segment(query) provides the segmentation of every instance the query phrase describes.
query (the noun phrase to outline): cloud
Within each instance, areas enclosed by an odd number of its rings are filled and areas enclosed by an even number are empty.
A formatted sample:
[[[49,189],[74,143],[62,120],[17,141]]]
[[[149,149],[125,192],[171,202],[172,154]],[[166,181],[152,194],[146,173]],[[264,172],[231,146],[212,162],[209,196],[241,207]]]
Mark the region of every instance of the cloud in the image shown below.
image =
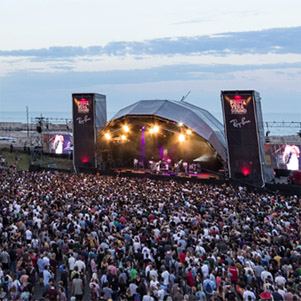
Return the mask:
[[[53,47],[41,49],[0,51],[1,109],[12,110],[25,104],[41,110],[69,110],[71,94],[75,92],[98,92],[108,95],[110,111],[116,111],[126,104],[131,104],[133,100],[162,98],[171,99],[179,99],[189,91],[193,91],[191,98],[200,93],[194,100],[206,100],[209,109],[213,110],[220,105],[219,91],[229,89],[255,89],[270,97],[263,105],[281,111],[288,107],[281,99],[289,99],[294,107],[300,107],[301,82],[301,27],[280,28],[258,31],[221,33],[208,36],[184,37],[177,37],[134,42],[116,41],[103,46],[79,47]]]
[[[291,28],[276,28],[259,31],[238,32],[224,33],[208,36],[183,37],[154,39],[140,42],[130,42],[122,41],[112,42],[104,46],[78,47],[67,46],[63,47],[53,47],[40,49],[22,50],[0,51],[0,57],[27,57],[31,60],[56,60],[88,56],[119,56],[132,55],[136,56],[149,55],[176,55],[180,54],[184,55],[212,53],[216,55],[242,54],[251,53],[262,54],[271,52],[280,54],[291,53],[301,54],[301,27],[293,27]]]
[[[216,21],[220,16],[221,15],[217,13],[213,13],[213,14],[198,18],[189,19],[182,21],[172,23],[176,25],[190,24],[203,23],[212,22],[216,22]],[[243,11],[239,11],[239,14],[240,18],[244,18],[250,16],[252,17],[257,16],[261,14],[260,11],[254,10],[245,10]],[[229,15],[237,15],[237,12],[234,11],[230,11],[226,14]],[[223,15],[225,15],[225,12],[223,12]]]
[[[187,64],[164,66],[144,69],[130,70],[118,70],[87,72],[75,72],[71,70],[60,70],[60,72],[38,72],[34,70],[22,71],[11,73],[1,79],[0,92],[2,96],[0,102],[3,111],[21,110],[27,105],[32,110],[44,112],[49,111],[71,111],[71,94],[78,92],[96,92],[107,95],[108,112],[117,112],[120,108],[142,99],[179,99],[189,91],[193,91],[187,100],[213,112],[220,111],[220,101],[219,94],[221,90],[254,89],[261,93],[263,110],[267,112],[291,112],[292,108],[296,112],[300,112],[301,80],[301,63],[294,64],[272,64],[263,66],[219,64],[213,65],[199,65]]]
[[[163,66],[143,69],[98,71],[92,72],[74,72],[69,66],[56,66],[53,68],[62,69],[61,72],[39,72],[39,73],[23,71],[12,73],[1,80],[4,86],[12,81],[22,82],[22,86],[32,83],[37,82],[39,86],[55,88],[56,86],[73,87],[81,87],[83,82],[87,83],[91,86],[100,84],[105,85],[134,84],[141,83],[182,80],[180,81],[200,79],[213,79],[217,80],[231,76],[231,74],[239,72],[246,75],[250,74],[254,71],[263,70],[280,75],[297,74],[301,69],[301,61],[300,63],[284,64],[271,64],[263,66],[253,65],[241,65],[219,64],[213,65],[183,64]]]
[[[40,90],[74,89],[79,90],[88,87],[103,85],[124,85],[179,81],[208,80],[214,81],[231,80],[237,79],[237,75],[242,78],[249,80],[252,85],[261,81],[267,73],[270,78],[273,73],[275,77],[292,78],[300,78],[301,62],[297,64],[273,64],[264,66],[219,64],[215,65],[194,65],[190,64],[163,66],[145,69],[127,70],[116,70],[88,72],[74,72],[67,66],[56,66],[57,69],[63,69],[58,72],[34,72],[35,70],[15,72],[1,79],[3,95],[9,91],[10,87],[22,87],[23,91],[30,94],[32,89],[36,86]]]

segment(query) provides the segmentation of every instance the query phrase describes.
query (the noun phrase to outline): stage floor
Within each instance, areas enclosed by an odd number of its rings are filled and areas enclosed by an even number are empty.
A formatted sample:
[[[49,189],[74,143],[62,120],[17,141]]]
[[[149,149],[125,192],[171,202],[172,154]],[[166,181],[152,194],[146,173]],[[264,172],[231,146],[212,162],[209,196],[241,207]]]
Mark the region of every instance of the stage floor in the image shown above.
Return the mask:
[[[199,173],[190,173],[186,174],[185,172],[180,172],[176,174],[174,173],[170,173],[166,171],[163,170],[158,173],[152,172],[150,170],[146,169],[142,170],[126,169],[115,169],[116,172],[121,173],[132,173],[133,175],[137,174],[138,175],[145,174],[145,175],[149,174],[154,175],[164,176],[168,177],[173,176],[184,178],[189,178],[208,179],[214,179],[218,180],[222,179],[222,177],[216,173],[208,171],[206,171]]]

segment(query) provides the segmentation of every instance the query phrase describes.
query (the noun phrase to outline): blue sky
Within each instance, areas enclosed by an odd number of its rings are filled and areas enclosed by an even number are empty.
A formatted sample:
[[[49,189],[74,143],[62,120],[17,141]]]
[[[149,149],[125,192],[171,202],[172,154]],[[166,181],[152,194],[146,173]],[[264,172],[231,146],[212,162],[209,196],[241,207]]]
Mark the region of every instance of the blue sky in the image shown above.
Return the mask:
[[[179,100],[191,90],[187,101],[204,108],[214,113],[221,111],[220,90],[254,89],[261,93],[263,113],[301,113],[301,20],[299,14],[301,10],[301,2],[296,0],[280,1],[238,1],[234,0],[205,2],[198,0],[178,1],[180,0],[150,1],[132,0],[126,1],[76,0],[32,0],[22,1],[12,0],[1,4],[0,37],[0,105],[2,111],[23,111],[27,105],[30,110],[44,112],[71,111],[71,94],[77,92],[95,92],[107,95],[107,105],[110,117],[121,108],[142,99],[166,99]]]

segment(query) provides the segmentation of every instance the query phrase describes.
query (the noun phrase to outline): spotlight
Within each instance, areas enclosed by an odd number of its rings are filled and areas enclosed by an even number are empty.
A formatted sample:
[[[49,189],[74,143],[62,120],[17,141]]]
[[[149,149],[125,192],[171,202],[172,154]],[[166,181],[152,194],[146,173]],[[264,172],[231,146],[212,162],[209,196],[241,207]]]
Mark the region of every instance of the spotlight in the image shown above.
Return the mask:
[[[154,133],[158,133],[159,132],[159,128],[156,124],[153,129],[154,131]]]
[[[181,127],[184,125],[182,124],[184,123],[180,122],[177,124]]]
[[[180,142],[184,142],[185,140],[185,135],[184,134],[180,134],[178,138]]]
[[[129,132],[129,128],[126,124],[125,126],[124,124],[123,129],[126,133]]]
[[[153,134],[154,133],[154,129],[152,127],[149,131],[150,134]]]
[[[121,138],[122,141],[125,141],[126,140],[126,136],[124,135],[122,135]]]
[[[109,140],[111,139],[111,135],[108,133],[106,133],[105,136],[106,139]]]
[[[192,132],[189,128],[186,132],[189,136]]]

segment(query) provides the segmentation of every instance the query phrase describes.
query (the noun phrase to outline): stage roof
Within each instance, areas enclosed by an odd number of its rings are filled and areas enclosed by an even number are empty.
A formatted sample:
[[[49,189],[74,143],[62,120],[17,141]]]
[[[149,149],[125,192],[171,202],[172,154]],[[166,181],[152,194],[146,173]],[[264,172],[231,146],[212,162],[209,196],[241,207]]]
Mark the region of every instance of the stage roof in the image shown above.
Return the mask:
[[[224,161],[226,161],[226,144],[223,124],[216,119],[211,113],[201,108],[184,101],[160,100],[142,100],[120,110],[111,120],[112,121],[127,116],[135,116],[139,115],[148,116],[148,115],[153,116],[154,115],[166,119],[182,123],[199,135],[207,140],[213,147]]]

